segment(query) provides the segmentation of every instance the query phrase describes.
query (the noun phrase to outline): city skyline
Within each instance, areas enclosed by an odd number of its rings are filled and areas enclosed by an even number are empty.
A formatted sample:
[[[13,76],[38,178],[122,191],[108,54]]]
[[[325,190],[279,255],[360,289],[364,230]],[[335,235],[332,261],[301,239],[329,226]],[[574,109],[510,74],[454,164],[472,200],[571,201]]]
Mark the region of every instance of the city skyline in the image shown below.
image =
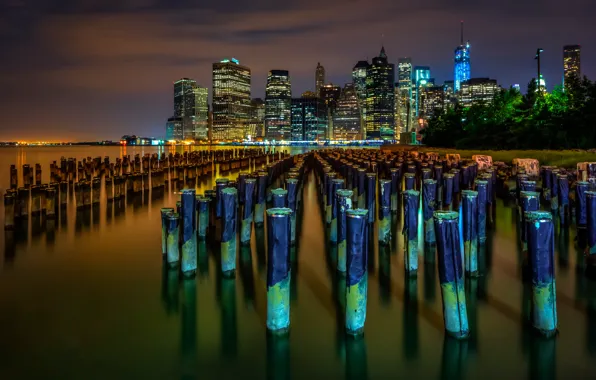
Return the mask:
[[[292,97],[314,88],[314,70],[318,61],[326,69],[326,81],[342,86],[351,81],[351,71],[356,61],[373,59],[383,45],[392,64],[402,57],[411,57],[413,66],[429,65],[438,84],[453,77],[453,49],[459,41],[459,20],[465,20],[466,36],[473,48],[473,77],[492,77],[505,87],[519,83],[523,91],[535,72],[534,50],[543,48],[542,69],[549,88],[562,83],[562,46],[573,44],[582,45],[582,74],[595,79],[596,49],[586,36],[593,35],[596,27],[588,19],[595,5],[572,0],[565,5],[581,10],[571,16],[563,15],[555,1],[494,4],[457,4],[453,2],[435,2],[425,7],[394,1],[372,1],[368,3],[331,1],[323,3],[307,1],[296,4],[279,4],[274,2],[210,4],[199,8],[183,1],[176,6],[124,2],[120,5],[99,8],[90,2],[50,7],[34,2],[1,2],[0,7],[0,42],[4,58],[0,67],[6,73],[0,79],[4,91],[0,104],[4,126],[0,131],[1,140],[116,139],[124,134],[163,135],[164,118],[171,115],[172,103],[170,86],[176,79],[190,77],[206,88],[211,88],[211,65],[224,57],[234,56],[252,70],[252,98],[264,97],[267,72],[273,69],[288,70],[292,77]],[[27,111],[32,103],[36,104],[35,112]],[[34,89],[22,83],[35,83]],[[353,27],[359,22],[367,28]]]

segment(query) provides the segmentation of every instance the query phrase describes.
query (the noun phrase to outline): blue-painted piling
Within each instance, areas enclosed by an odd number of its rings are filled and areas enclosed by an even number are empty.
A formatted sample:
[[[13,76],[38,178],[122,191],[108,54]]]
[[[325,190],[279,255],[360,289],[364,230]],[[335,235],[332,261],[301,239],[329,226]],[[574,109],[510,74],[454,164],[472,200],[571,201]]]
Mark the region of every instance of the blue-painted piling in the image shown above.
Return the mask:
[[[520,192],[522,191],[531,192],[535,192],[536,190],[536,182],[534,181],[530,181],[526,180],[524,181],[520,181]]]
[[[340,273],[346,273],[347,233],[347,221],[346,216],[348,210],[352,209],[352,201],[353,191],[349,190],[342,190],[337,190],[337,208],[338,212],[337,221],[338,248],[337,269]]]
[[[557,184],[558,182],[558,198],[560,218],[561,225],[565,225],[567,212],[569,208],[569,181],[567,175],[562,175],[562,174],[558,176]]]
[[[477,231],[478,233],[478,240],[479,244],[483,244],[487,241],[486,228],[487,199],[488,181],[484,180],[477,179],[475,182],[475,187],[478,194],[478,219],[477,217],[478,227]]]
[[[379,213],[378,236],[379,243],[386,245],[390,244],[391,240],[391,191],[392,181],[383,179],[379,181],[380,198]]]
[[[443,195],[442,202],[444,207],[449,207],[452,205],[453,199],[453,193],[454,175],[451,173],[445,173],[443,176]]]
[[[180,234],[179,227],[179,220],[180,222],[179,214],[175,213],[168,213],[167,216],[167,239],[166,256],[167,262],[171,268],[178,264],[180,260],[179,245]]]
[[[264,223],[264,218],[266,197],[267,181],[267,174],[263,173],[258,173],[257,184],[256,204],[254,210],[254,221],[256,226],[262,226]]]
[[[166,255],[167,251],[167,244],[168,230],[169,218],[169,214],[173,214],[175,212],[174,208],[161,208],[160,213],[161,213],[162,229],[162,255]]]
[[[596,196],[596,192],[590,191],[585,191],[586,199],[587,223],[587,232],[588,242],[587,253],[588,257],[596,257]]]
[[[376,173],[366,173],[366,204],[368,212],[368,224],[374,224],[376,217],[376,194],[377,188]]]
[[[216,180],[216,205],[215,209],[216,213],[216,218],[221,218],[222,214],[222,203],[223,203],[221,194],[223,189],[227,188],[230,181],[226,178],[219,178],[217,179]]]
[[[575,199],[576,211],[576,223],[579,228],[585,228],[587,224],[587,218],[586,193],[589,189],[590,183],[581,181],[576,183],[576,195]]]
[[[244,188],[243,215],[241,225],[241,234],[240,232],[241,245],[249,245],[251,240],[254,206],[255,194],[256,182],[257,180],[253,178],[247,178],[244,182]]]
[[[337,204],[338,206],[337,199],[337,191],[344,188],[344,179],[332,179],[331,190],[332,191],[331,198],[332,203],[331,208],[331,216],[330,237],[330,242],[334,244],[337,243],[337,219],[338,215]]]
[[[238,200],[240,205],[244,205],[245,199],[245,191],[247,175],[246,173],[241,173],[238,175],[237,182],[238,196]]]
[[[406,190],[404,193],[404,224],[402,232],[404,236],[404,245],[405,249],[404,260],[405,271],[407,275],[412,276],[417,275],[418,263],[418,221],[419,199],[419,192],[414,190]]]
[[[289,332],[290,322],[290,284],[291,280],[290,263],[290,231],[291,225],[290,216],[292,212],[289,208],[272,208],[267,210],[268,253],[267,268],[267,327],[269,331],[278,334],[283,334]]]
[[[332,206],[334,198],[333,187],[333,180],[336,179],[337,174],[332,172],[327,174],[327,179],[325,193],[326,194],[325,199],[325,220],[327,225],[331,225],[332,215]]]
[[[357,207],[361,209],[365,209],[366,205],[366,170],[362,168],[361,168],[359,169],[358,170],[358,198]]]
[[[437,211],[434,215],[435,228],[437,240],[438,261],[443,307],[443,312],[445,327],[447,334],[458,339],[468,338],[469,332],[464,285],[464,272],[462,267],[460,238],[459,229],[459,216],[457,212],[451,212]]]
[[[552,171],[551,167],[543,167],[542,170],[541,174],[542,180],[542,196],[544,200],[545,201],[549,202],[551,198],[552,176]]]
[[[422,202],[423,211],[424,229],[424,240],[425,244],[435,245],[436,241],[434,228],[433,215],[436,208],[437,181],[430,179],[428,179],[423,181]]]
[[[477,229],[478,225],[477,220],[478,195],[477,191],[465,190],[462,193],[462,199],[463,203],[462,207],[463,219],[464,255],[464,260],[465,274],[470,277],[478,277],[478,242]]]
[[[298,195],[299,183],[298,179],[292,178],[286,179],[286,185],[288,193],[288,208],[292,210],[291,218],[291,243],[293,246],[296,242],[296,217],[298,206]]]
[[[555,283],[554,260],[554,225],[552,219],[552,214],[548,212],[535,211],[526,213],[526,219],[528,238],[528,250],[530,265],[532,272],[532,323],[534,328],[542,335],[550,338],[556,334],[557,328],[556,287]]]
[[[453,175],[453,194],[459,194],[460,192],[460,171],[457,169],[452,169],[449,173]]]
[[[524,252],[527,251],[527,239],[526,216],[526,212],[539,211],[540,205],[539,194],[536,192],[532,192],[522,191],[520,194],[521,220],[521,233],[522,249]]]
[[[554,168],[551,172],[551,184],[550,195],[551,207],[551,211],[555,212],[558,211],[559,204],[558,195],[559,190],[558,183],[558,178],[559,170]]]
[[[347,233],[347,247],[346,262],[347,276],[346,281],[347,285],[346,294],[345,320],[346,332],[350,335],[357,336],[363,334],[366,317],[368,277],[367,275],[368,259],[368,221],[367,219],[368,211],[360,209],[346,211]]]
[[[221,260],[222,272],[225,277],[232,277],[235,275],[236,263],[237,237],[236,239],[237,225],[237,189],[233,188],[226,188],[221,191],[222,201],[222,216],[223,222],[221,234]]]
[[[211,201],[210,197],[202,196],[197,196],[197,211],[198,215],[197,222],[197,232],[199,240],[205,240],[207,236],[207,233],[209,225],[209,220],[210,214],[209,205]]]
[[[182,232],[181,236],[182,242],[182,261],[181,270],[184,275],[191,276],[196,273],[197,263],[197,252],[195,227],[196,223],[196,194],[194,189],[183,189],[181,192],[181,224]]]
[[[398,196],[400,188],[401,181],[400,170],[399,168],[390,168],[391,178],[391,211],[395,214],[398,210]]]
[[[272,200],[272,208],[286,208],[287,206],[287,192],[285,189],[280,188],[271,190]]]
[[[409,172],[404,174],[404,188],[406,191],[409,190],[413,190],[415,189],[415,185],[416,179],[415,174]]]

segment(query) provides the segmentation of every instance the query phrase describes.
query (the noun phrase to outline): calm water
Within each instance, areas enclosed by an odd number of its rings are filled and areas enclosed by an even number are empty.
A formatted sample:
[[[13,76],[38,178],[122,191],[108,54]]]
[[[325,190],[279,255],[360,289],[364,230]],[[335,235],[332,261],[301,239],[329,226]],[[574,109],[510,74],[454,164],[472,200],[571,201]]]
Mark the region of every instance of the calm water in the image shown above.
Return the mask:
[[[577,250],[574,245],[575,228],[557,229],[557,294],[560,335],[553,341],[535,339],[523,325],[528,293],[522,282],[515,206],[499,201],[485,254],[486,275],[468,284],[467,304],[472,337],[464,343],[444,339],[441,299],[436,265],[424,264],[421,248],[419,276],[413,281],[405,281],[400,217],[394,218],[394,244],[387,250],[375,248],[370,260],[367,321],[364,340],[344,339],[340,299],[342,284],[335,276],[334,249],[325,245],[325,228],[317,201],[315,181],[312,175],[304,185],[303,208],[299,216],[299,239],[293,276],[290,337],[285,340],[266,337],[266,274],[264,230],[255,230],[251,249],[240,252],[236,280],[222,279],[218,274],[215,248],[203,246],[208,256],[194,280],[182,280],[162,267],[159,208],[174,205],[178,197],[171,193],[147,199],[132,199],[109,206],[103,198],[100,207],[78,212],[70,204],[67,213],[54,222],[33,218],[13,231],[0,236],[0,378],[115,379],[273,378],[277,379],[360,378],[503,378],[595,378],[596,358],[596,285],[576,272]],[[49,163],[63,156],[77,158],[127,154],[156,152],[157,148],[123,150],[115,147],[0,149],[0,189],[4,192],[9,183],[9,164],[20,165],[42,163],[44,184],[49,181]],[[198,184],[204,188],[212,185],[215,177]],[[0,218],[3,226],[4,210],[0,205]]]

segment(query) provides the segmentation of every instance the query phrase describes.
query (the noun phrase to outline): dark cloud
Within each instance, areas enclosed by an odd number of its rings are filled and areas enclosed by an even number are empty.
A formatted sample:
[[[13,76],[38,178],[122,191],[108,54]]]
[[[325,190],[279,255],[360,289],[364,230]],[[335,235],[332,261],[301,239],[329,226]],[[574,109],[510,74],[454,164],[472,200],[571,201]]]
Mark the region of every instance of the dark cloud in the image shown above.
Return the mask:
[[[0,0],[0,70],[7,75],[0,76],[0,110],[3,116],[0,129],[0,140],[46,138],[50,132],[53,138],[67,137],[71,139],[116,138],[125,133],[160,135],[166,118],[172,113],[172,82],[181,77],[191,77],[211,88],[211,63],[226,57],[234,56],[253,70],[253,96],[263,96],[267,71],[273,68],[289,69],[295,95],[313,87],[315,63],[320,62],[326,67],[329,80],[341,84],[349,81],[352,66],[359,60],[374,57],[384,44],[391,61],[396,62],[399,57],[410,56],[415,64],[430,66],[437,81],[451,79],[453,51],[459,40],[459,21],[463,19],[466,25],[466,38],[472,42],[472,75],[496,78],[504,87],[517,82],[523,86],[535,75],[534,51],[538,47],[544,48],[543,69],[549,86],[560,83],[563,44],[579,43],[583,46],[582,71],[596,79],[594,44],[591,37],[596,31],[591,16],[596,9],[596,4],[583,0],[555,1],[428,0],[423,2],[387,0],[305,0],[301,1],[255,0],[200,1],[135,0],[123,1],[107,0],[60,1],[50,0]]]

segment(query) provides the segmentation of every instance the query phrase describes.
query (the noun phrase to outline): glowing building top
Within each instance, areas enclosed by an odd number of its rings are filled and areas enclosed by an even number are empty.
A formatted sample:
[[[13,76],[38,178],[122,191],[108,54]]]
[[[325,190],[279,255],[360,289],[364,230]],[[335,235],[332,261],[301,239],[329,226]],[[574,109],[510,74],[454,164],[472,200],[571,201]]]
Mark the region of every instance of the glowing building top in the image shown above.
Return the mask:
[[[563,47],[563,55],[564,77],[564,82],[569,82],[567,81],[573,76],[579,79],[581,76],[581,62],[580,57],[581,49],[580,45],[567,45]]]
[[[463,20],[461,23],[461,30],[460,45],[455,49],[455,53],[454,80],[454,88],[456,92],[460,90],[462,82],[469,80],[471,77],[470,54],[470,45],[468,41],[464,43],[463,28]]]

